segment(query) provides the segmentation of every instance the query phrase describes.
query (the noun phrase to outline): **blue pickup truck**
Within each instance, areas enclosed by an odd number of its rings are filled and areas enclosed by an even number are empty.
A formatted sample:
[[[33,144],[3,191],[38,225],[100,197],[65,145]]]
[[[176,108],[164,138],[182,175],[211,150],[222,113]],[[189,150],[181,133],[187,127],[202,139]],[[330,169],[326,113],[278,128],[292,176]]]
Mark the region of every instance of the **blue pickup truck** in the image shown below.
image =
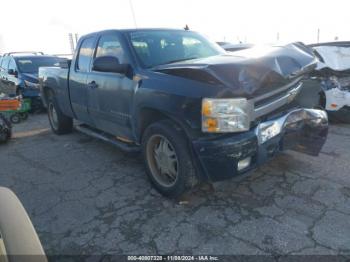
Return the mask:
[[[39,95],[38,80],[38,73],[39,67],[43,67],[47,66],[51,67],[57,65],[65,59],[50,55],[45,55],[41,52],[9,52],[0,57],[0,94],[4,93],[8,95],[22,95],[23,97],[31,100],[31,111],[33,112],[42,110],[42,102]]]
[[[298,104],[298,95],[302,87],[302,81],[315,67],[317,62],[311,50],[300,43],[272,47],[265,50],[252,48],[243,57],[230,54],[198,33],[187,30],[159,29],[131,29],[127,30],[111,30],[93,33],[81,37],[72,60],[58,67],[40,68],[39,77],[41,93],[53,132],[60,135],[72,132],[73,119],[80,120],[75,129],[110,143],[127,152],[142,152],[148,176],[155,188],[165,196],[177,198],[201,181],[216,182],[252,170],[283,150],[290,149],[317,156],[326,140],[328,129],[327,113],[312,107],[302,109]]]

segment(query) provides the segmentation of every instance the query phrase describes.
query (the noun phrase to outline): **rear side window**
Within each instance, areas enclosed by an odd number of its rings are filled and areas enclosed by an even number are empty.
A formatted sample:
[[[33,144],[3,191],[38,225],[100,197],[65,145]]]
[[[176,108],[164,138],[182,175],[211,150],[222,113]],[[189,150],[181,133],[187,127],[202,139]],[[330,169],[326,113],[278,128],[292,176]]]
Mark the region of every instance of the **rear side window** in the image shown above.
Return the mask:
[[[91,60],[93,55],[95,40],[94,38],[87,38],[85,39],[84,39],[81,45],[79,50],[77,63],[76,65],[76,69],[79,71],[84,72],[88,72],[90,67]]]
[[[25,57],[17,58],[16,60],[18,68],[18,71],[22,73],[28,73],[33,74],[38,73],[40,67],[59,67],[61,62],[65,61],[66,60],[58,57],[51,56],[53,57],[33,56],[31,57]]]
[[[96,58],[104,56],[113,56],[117,58],[118,58],[119,62],[122,64],[127,62],[126,59],[124,50],[123,50],[118,37],[117,35],[105,35],[100,38],[98,45],[96,54]]]
[[[7,72],[8,68],[8,65],[10,57],[9,56],[5,56],[2,61],[1,68],[2,70]]]
[[[14,60],[15,59],[11,59],[9,63],[8,70],[13,69],[11,70],[16,71],[16,64]]]

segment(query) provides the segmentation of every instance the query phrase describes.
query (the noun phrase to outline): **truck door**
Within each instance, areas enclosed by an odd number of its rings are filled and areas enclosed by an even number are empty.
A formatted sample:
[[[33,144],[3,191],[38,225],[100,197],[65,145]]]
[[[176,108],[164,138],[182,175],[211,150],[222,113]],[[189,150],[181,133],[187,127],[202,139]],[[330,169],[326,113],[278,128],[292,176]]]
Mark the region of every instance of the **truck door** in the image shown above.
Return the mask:
[[[0,57],[0,93],[2,93],[3,92],[2,83],[3,72],[2,63],[4,59],[2,58],[4,57]]]
[[[19,83],[18,76],[18,72],[15,60],[12,58],[10,58],[10,59],[7,72],[8,71],[11,70],[15,74],[8,74],[7,79],[7,90],[8,94],[17,94],[18,89],[17,88]]]
[[[78,51],[77,51],[75,59],[71,66],[70,74],[69,79],[69,89],[72,108],[75,114],[77,119],[91,126],[95,126],[89,113],[88,107],[89,99],[88,100],[89,93],[89,89],[87,85],[87,79],[90,69],[95,46],[96,44],[97,37],[93,36],[91,37],[85,38],[80,42]]]
[[[9,56],[5,56],[2,61],[1,70],[0,88],[0,93],[3,92],[1,93],[9,94],[8,91],[8,74],[7,74],[10,57]]]
[[[130,115],[130,111],[135,85],[134,81],[123,74],[106,72],[97,72],[92,70],[87,79],[90,94],[89,109],[95,123],[96,127],[110,134],[126,138],[131,138]],[[119,37],[115,32],[110,34],[102,35],[98,42],[94,58],[105,56],[116,56],[121,64],[130,64]]]

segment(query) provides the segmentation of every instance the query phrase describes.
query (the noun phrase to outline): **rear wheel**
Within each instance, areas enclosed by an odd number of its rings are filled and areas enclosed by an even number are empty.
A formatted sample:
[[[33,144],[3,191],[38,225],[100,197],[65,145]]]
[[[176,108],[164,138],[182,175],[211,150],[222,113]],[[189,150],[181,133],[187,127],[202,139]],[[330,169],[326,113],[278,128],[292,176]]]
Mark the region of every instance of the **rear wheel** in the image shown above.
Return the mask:
[[[28,112],[22,112],[21,114],[20,112],[20,117],[22,121],[24,121],[28,119]]]
[[[183,132],[169,120],[162,120],[151,125],[145,130],[142,141],[143,155],[148,176],[153,185],[159,192],[165,196],[173,198],[177,198],[179,197],[196,185],[197,181],[195,171],[187,141]]]
[[[17,124],[21,122],[21,118],[19,113],[16,113],[10,116],[10,120],[12,124]]]
[[[340,123],[349,124],[350,122],[350,107],[344,107],[337,111],[329,111],[328,114],[330,121],[334,123]]]
[[[350,107],[346,106],[336,111],[327,111],[328,115],[329,121],[333,123],[342,123],[349,124],[350,122]],[[320,95],[320,105],[323,110],[325,110],[326,104],[326,97],[324,92],[323,91]]]
[[[55,97],[52,93],[49,94],[48,103],[48,116],[51,128],[53,132],[59,135],[66,134],[72,132],[73,126],[73,119],[63,114],[59,108]]]

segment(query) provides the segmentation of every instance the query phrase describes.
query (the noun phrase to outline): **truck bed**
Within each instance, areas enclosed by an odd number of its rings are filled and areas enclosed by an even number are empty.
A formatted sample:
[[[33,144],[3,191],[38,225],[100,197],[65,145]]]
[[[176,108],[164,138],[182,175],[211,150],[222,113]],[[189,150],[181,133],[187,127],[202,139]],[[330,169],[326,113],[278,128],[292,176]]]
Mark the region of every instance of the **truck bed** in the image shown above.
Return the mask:
[[[69,87],[68,83],[69,79],[69,67],[44,67],[39,69],[39,80],[40,84],[41,94],[45,94],[43,88],[48,87],[52,88],[50,90],[55,90],[56,94],[60,94],[55,97],[59,100],[57,102],[60,104],[62,109],[67,116],[72,116],[72,112],[71,107],[69,96]],[[47,102],[43,98],[43,103],[46,108]]]

